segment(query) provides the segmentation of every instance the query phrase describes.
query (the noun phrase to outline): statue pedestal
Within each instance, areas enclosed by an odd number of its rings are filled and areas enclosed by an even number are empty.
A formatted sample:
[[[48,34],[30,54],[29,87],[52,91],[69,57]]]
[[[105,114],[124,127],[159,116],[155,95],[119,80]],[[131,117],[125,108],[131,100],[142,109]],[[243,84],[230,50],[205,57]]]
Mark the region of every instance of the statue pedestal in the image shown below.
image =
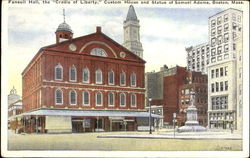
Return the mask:
[[[206,128],[199,125],[199,122],[197,120],[197,108],[194,106],[192,105],[188,107],[186,111],[187,111],[187,121],[185,122],[185,126],[183,126],[177,129],[178,132],[202,132],[206,131]]]

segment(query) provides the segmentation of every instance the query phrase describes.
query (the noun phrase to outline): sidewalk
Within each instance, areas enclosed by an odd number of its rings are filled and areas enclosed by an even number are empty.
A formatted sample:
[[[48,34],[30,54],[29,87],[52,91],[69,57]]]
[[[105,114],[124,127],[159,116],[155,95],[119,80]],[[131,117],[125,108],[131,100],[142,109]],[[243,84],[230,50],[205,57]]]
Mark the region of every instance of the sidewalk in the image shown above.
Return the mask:
[[[150,134],[139,135],[135,134],[127,135],[99,135],[96,137],[101,138],[132,138],[149,139],[184,139],[188,140],[193,139],[204,140],[220,140],[218,139],[227,140],[241,140],[242,138],[241,134],[238,132],[231,133],[229,132],[213,132],[210,131],[206,132],[191,132],[187,133],[167,132],[161,132]]]

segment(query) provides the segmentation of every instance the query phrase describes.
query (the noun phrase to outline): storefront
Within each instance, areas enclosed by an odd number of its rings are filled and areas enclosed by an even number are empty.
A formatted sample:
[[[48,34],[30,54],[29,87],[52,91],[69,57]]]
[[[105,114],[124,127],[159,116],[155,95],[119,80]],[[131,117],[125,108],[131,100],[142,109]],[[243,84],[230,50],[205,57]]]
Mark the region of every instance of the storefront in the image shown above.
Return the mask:
[[[147,122],[149,117],[149,113],[145,111],[137,111],[105,110],[54,110],[40,109],[30,112],[24,113],[20,115],[15,116],[15,118],[9,118],[11,119],[15,119],[19,120],[18,125],[15,129],[19,133],[71,133],[93,132],[114,131],[135,131],[145,126],[145,122]],[[153,114],[151,115],[153,122],[158,122],[153,120],[158,120],[162,119],[162,116]],[[137,120],[145,120],[144,122]]]

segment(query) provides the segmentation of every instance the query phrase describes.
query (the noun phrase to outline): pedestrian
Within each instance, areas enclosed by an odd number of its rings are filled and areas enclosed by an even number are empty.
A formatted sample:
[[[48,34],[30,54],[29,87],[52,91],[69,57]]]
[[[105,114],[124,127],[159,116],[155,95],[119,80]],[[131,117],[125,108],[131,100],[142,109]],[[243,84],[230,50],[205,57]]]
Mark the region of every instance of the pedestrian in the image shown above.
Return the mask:
[[[231,133],[233,133],[233,126],[231,126]]]

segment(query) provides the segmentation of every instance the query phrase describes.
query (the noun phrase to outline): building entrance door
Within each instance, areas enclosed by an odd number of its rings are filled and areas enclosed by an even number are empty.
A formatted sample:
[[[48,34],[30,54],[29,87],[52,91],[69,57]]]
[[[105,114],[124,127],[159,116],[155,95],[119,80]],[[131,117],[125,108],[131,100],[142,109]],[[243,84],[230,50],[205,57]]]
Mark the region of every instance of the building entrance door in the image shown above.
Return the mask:
[[[83,132],[83,125],[82,121],[76,121],[72,120],[72,132],[74,133],[78,133]]]

